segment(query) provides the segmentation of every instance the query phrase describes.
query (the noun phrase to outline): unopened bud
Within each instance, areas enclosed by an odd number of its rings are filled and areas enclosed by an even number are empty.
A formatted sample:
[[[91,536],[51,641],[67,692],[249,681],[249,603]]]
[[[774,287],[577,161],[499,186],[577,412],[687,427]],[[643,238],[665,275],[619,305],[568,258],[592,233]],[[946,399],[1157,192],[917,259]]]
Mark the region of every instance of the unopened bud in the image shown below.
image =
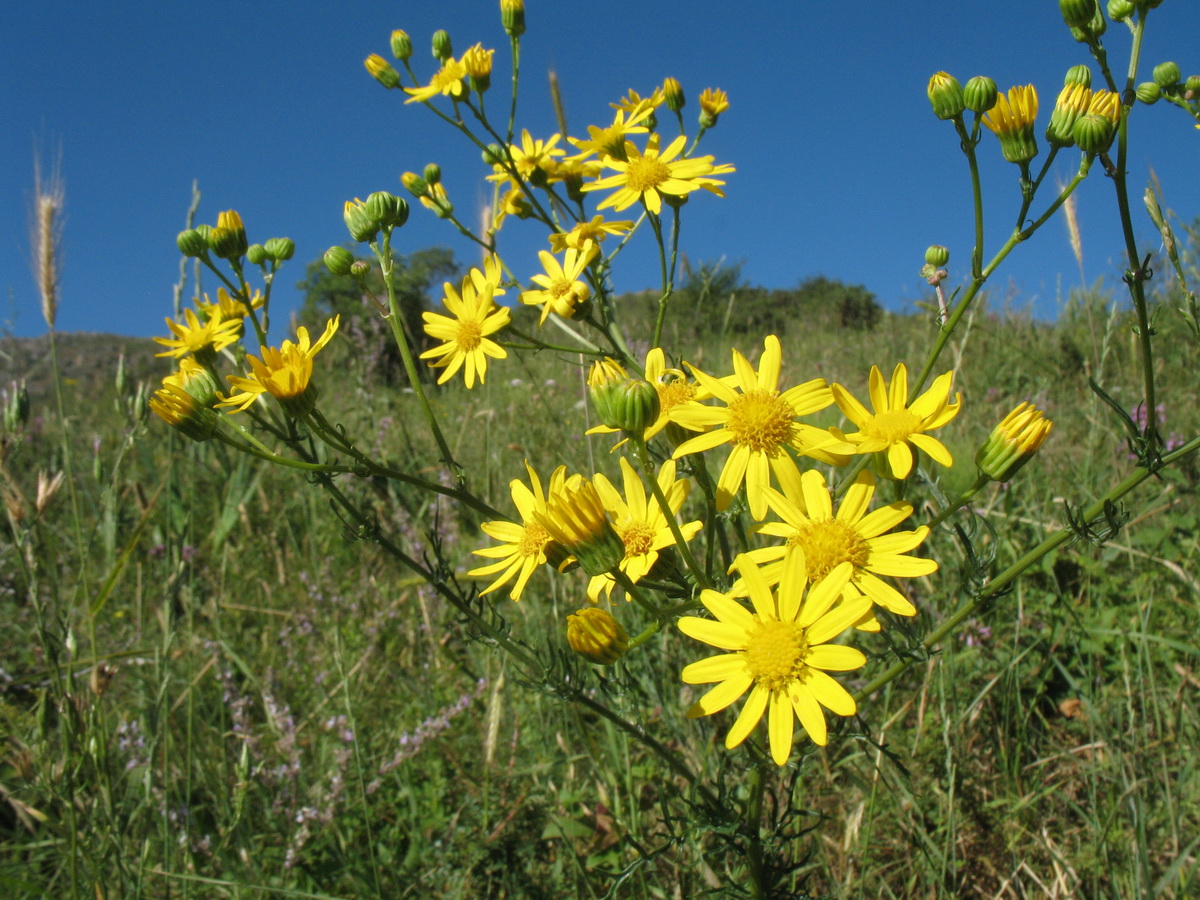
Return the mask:
[[[965,107],[973,112],[980,113],[985,113],[989,111],[995,106],[998,94],[997,83],[989,77],[983,76],[976,76],[968,80],[963,89]]]
[[[355,261],[353,254],[343,246],[332,246],[323,254],[323,261],[327,269],[331,274],[340,276],[349,274],[352,265]]]
[[[379,225],[366,209],[365,204],[356,197],[353,201],[346,201],[344,208],[344,221],[352,238],[359,242],[373,241],[379,229]]]
[[[1179,66],[1171,60],[1160,64],[1154,67],[1152,76],[1155,83],[1164,88],[1173,86],[1179,82],[1182,76]]]
[[[1108,0],[1107,7],[1108,16],[1117,23],[1128,19],[1133,15],[1135,8],[1133,3],[1128,0]]]
[[[1078,84],[1087,89],[1090,89],[1092,82],[1092,73],[1089,67],[1083,64],[1079,64],[1069,68],[1064,78],[1064,87]]]
[[[946,72],[942,71],[936,73],[931,77],[927,87],[927,94],[934,112],[939,119],[948,120],[960,115],[966,107],[963,89],[957,80]]]
[[[402,184],[414,197],[419,198],[424,197],[428,192],[428,184],[421,176],[413,172],[406,172],[402,174],[400,179]]]
[[[611,613],[601,607],[589,607],[567,617],[567,640],[571,648],[590,662],[599,665],[613,665],[628,651],[628,636],[624,628]]]
[[[431,163],[426,165],[423,171],[423,177],[426,182],[431,185],[440,183],[441,179],[441,171],[440,166],[435,163]]]
[[[1162,89],[1157,83],[1150,81],[1138,85],[1136,89],[1136,94],[1137,100],[1147,105],[1151,105],[1157,102],[1161,97]]]
[[[995,428],[976,453],[975,461],[980,470],[993,481],[1007,482],[1034,456],[1052,430],[1053,424],[1038,408],[1024,401],[1005,417]]]
[[[265,246],[266,253],[269,257],[277,262],[283,262],[291,259],[294,254],[295,248],[294,242],[288,238],[273,238],[266,241]]]
[[[381,191],[370,194],[365,202],[366,212],[381,229],[388,229],[402,226],[408,218],[408,203],[402,199],[385,191]]]
[[[502,23],[506,32],[510,37],[517,38],[525,33],[525,9],[524,0],[500,0],[500,4]]]
[[[442,62],[452,57],[453,53],[452,45],[450,36],[447,31],[439,29],[432,35],[432,52],[435,59]]]
[[[246,255],[247,260],[253,265],[261,266],[267,261],[268,255],[264,246],[256,243],[251,245],[247,248]]]
[[[949,255],[949,250],[945,246],[939,245],[930,245],[925,252],[924,258],[926,263],[935,269],[944,266],[948,263]]]
[[[387,89],[395,89],[400,87],[400,76],[398,72],[388,61],[378,54],[370,54],[364,61],[364,66],[374,79]]]
[[[198,229],[187,229],[179,233],[177,237],[177,248],[187,257],[203,257],[208,251],[208,245],[204,236]]]
[[[1096,0],[1060,0],[1060,11],[1067,26],[1074,28],[1083,28],[1089,26],[1096,11]]]
[[[407,61],[411,56],[413,52],[413,46],[410,37],[405,31],[397,29],[392,32],[390,39],[391,51],[396,59],[400,61]]]
[[[663,92],[666,105],[673,112],[679,112],[686,105],[686,99],[682,88],[677,79],[669,77],[664,80],[663,87]]]

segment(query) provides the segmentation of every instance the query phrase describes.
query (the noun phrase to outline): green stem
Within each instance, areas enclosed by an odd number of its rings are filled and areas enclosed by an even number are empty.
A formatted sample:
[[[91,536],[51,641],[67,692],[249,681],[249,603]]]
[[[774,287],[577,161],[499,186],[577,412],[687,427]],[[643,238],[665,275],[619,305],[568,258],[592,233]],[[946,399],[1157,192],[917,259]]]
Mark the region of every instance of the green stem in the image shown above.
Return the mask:
[[[922,648],[928,653],[984,605],[1050,552],[1071,540],[1077,532],[1066,527],[1048,537],[1009,566],[998,576],[990,581],[922,642]],[[1149,468],[1140,468],[1083,511],[1079,518],[1086,522],[1102,514],[1107,506],[1121,499],[1154,474]],[[855,694],[856,700],[862,700],[888,684],[914,664],[914,658],[896,662]],[[1200,436],[1175,451],[1163,457],[1163,466],[1168,465],[1200,448]]]
[[[761,829],[762,809],[765,787],[762,764],[756,764],[751,768],[749,789],[750,795],[745,826],[749,832],[749,842],[746,849],[746,855],[750,877],[750,895],[757,900],[765,900],[768,896],[765,880]]]
[[[661,346],[661,335],[665,319],[666,309],[672,295],[672,286],[668,271],[667,255],[662,232],[661,221],[658,216],[650,214],[649,218],[659,250],[662,291],[651,346],[652,348]]]

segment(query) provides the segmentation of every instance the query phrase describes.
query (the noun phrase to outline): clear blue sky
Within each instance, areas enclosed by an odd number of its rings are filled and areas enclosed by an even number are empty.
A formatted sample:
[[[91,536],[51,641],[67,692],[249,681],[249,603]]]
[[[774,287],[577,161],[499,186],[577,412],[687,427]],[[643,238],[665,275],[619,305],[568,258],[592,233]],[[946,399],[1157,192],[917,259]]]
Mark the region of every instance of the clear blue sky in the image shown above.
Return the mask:
[[[58,329],[149,335],[163,333],[179,265],[173,237],[182,228],[194,178],[203,194],[199,221],[214,222],[218,210],[237,208],[254,241],[285,234],[297,243],[296,257],[279,277],[273,320],[283,326],[305,263],[347,237],[341,219],[342,201],[382,188],[403,194],[398,175],[437,160],[464,219],[485,194],[479,158],[427,112],[376,85],[361,65],[368,52],[387,54],[390,30],[404,27],[414,38],[417,72],[433,72],[427,38],[439,26],[450,30],[457,53],[478,40],[497,49],[496,91],[503,90],[508,54],[495,0],[317,4],[295,0],[243,3],[118,0],[108,4],[0,3],[0,268],[4,298],[0,322],[23,336],[45,332],[30,268],[27,228],[35,145],[50,155],[60,144],[67,199],[64,278]],[[736,166],[723,200],[702,193],[686,209],[683,245],[693,260],[745,261],[744,276],[753,283],[784,288],[816,273],[866,286],[888,307],[905,311],[925,292],[917,273],[929,242],[950,246],[952,275],[961,276],[968,256],[970,217],[967,173],[951,125],[934,119],[924,93],[929,74],[945,68],[961,79],[988,73],[1003,87],[1033,81],[1040,95],[1039,135],[1069,65],[1090,60],[1064,29],[1055,0],[908,3],[688,0],[610,0],[603,4],[529,0],[521,123],[543,137],[556,130],[545,86],[547,69],[558,71],[572,133],[610,121],[609,105],[631,88],[646,94],[668,74],[680,79],[690,100],[684,114],[693,122],[698,91],[710,85],[727,89],[732,105],[702,149]],[[1200,137],[1181,111],[1162,104],[1136,109],[1130,184],[1138,197],[1153,164],[1172,206],[1188,219],[1200,212]],[[1002,268],[995,287],[1046,317],[1081,279],[1060,221],[1052,223]],[[1078,193],[1087,278],[1115,280],[1121,269],[1112,188],[1096,171]],[[1199,71],[1191,4],[1169,1],[1152,15],[1140,81],[1164,58]],[[1008,232],[1016,209],[1016,166],[1004,163],[990,134],[982,147],[991,249]],[[398,242],[402,252],[442,243],[470,261],[475,251],[418,206]],[[530,227],[503,234],[500,250],[514,272],[526,278],[538,271],[535,251],[547,245]],[[657,271],[648,247],[617,269],[619,292],[653,286]],[[1130,40],[1122,25],[1108,30],[1109,55],[1122,67]],[[1059,169],[1068,178],[1077,155],[1071,151]],[[1140,236],[1154,236],[1138,205]]]

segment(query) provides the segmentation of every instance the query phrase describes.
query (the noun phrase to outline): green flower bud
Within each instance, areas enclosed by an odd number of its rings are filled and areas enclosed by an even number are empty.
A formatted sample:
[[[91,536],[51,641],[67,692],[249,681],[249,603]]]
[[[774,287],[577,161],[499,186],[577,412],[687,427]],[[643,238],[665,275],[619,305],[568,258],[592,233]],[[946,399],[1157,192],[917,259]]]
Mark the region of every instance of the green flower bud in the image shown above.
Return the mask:
[[[198,229],[187,229],[179,233],[177,237],[177,248],[187,257],[203,257],[208,251],[208,245],[205,238]]]
[[[332,246],[323,255],[324,265],[331,274],[340,276],[349,274],[352,265],[355,261],[353,254],[343,246]]]
[[[344,208],[344,221],[353,239],[359,242],[368,242],[374,239],[379,230],[379,225],[377,221],[367,210],[364,202],[356,198],[352,201],[346,201]]]
[[[1099,5],[1095,5],[1091,20],[1086,25],[1079,27],[1071,27],[1070,31],[1077,42],[1084,43],[1090,43],[1098,39],[1105,33],[1107,26],[1107,21],[1102,10]],[[1070,2],[1070,0],[1060,0],[1060,2]]]
[[[1074,141],[1082,151],[1092,154],[1106,151],[1111,143],[1114,135],[1114,129],[1112,121],[1108,117],[1098,114],[1088,114],[1078,119],[1074,126],[1073,133]]]
[[[663,90],[666,106],[673,112],[679,112],[686,105],[686,99],[682,88],[677,79],[669,77],[664,80]]]
[[[1090,24],[1096,11],[1096,5],[1095,0],[1059,0],[1061,13],[1067,26],[1073,28],[1084,28]]]
[[[426,182],[431,185],[440,183],[441,179],[441,167],[434,163],[427,164],[423,171],[423,177]]]
[[[525,33],[525,11],[524,0],[500,0],[500,4],[502,23],[506,32],[510,37],[517,38]]]
[[[234,210],[219,212],[217,220],[217,227],[225,229],[232,233],[236,241],[236,245],[233,255],[238,256],[245,254],[248,246],[246,233],[243,222],[239,214]]]
[[[594,664],[608,666],[620,659],[628,651],[628,635],[623,627],[609,611],[599,607],[589,607],[567,617],[567,642],[573,650]]]
[[[925,252],[924,258],[926,263],[935,268],[939,268],[948,264],[949,254],[949,250],[945,246],[939,245],[930,245]]]
[[[6,431],[11,434],[21,430],[28,422],[30,415],[31,407],[26,384],[23,380],[19,382],[12,382],[10,390],[5,392],[4,415],[4,423]]]
[[[943,71],[934,74],[930,79],[927,89],[927,94],[935,114],[939,119],[946,120],[960,116],[966,106],[963,90],[957,79]]]
[[[247,248],[246,257],[251,264],[261,266],[267,261],[268,255],[264,246],[256,243],[251,245]]]
[[[1079,64],[1068,69],[1064,79],[1064,87],[1078,84],[1085,88],[1090,89],[1092,82],[1092,73],[1089,67],[1083,64]]]
[[[657,420],[660,411],[661,403],[658,392],[653,385],[641,378],[632,378],[614,359],[606,358],[593,364],[588,378],[589,392],[601,423],[610,428],[616,428],[632,435],[641,436],[645,430]]]
[[[482,151],[481,158],[485,165],[494,166],[499,166],[506,162],[508,157],[503,147],[496,143],[491,143]]]
[[[434,58],[440,62],[444,62],[453,56],[453,52],[450,35],[444,30],[439,29],[432,35],[432,51]]]
[[[1187,77],[1184,87],[1184,100],[1189,102],[1200,98],[1200,76],[1195,75]]]
[[[293,241],[287,238],[273,238],[266,241],[265,248],[268,256],[277,262],[283,262],[291,259],[294,254],[295,246]]]
[[[1157,83],[1150,81],[1138,85],[1136,89],[1136,94],[1137,100],[1147,105],[1151,105],[1157,102],[1161,97],[1162,89]]]
[[[370,194],[365,202],[366,212],[376,223],[380,228],[385,229],[402,226],[406,222],[408,215],[408,204],[402,199],[385,191],[381,191]]]
[[[349,274],[358,281],[364,278],[371,272],[371,263],[366,260],[355,260],[350,267]]]
[[[979,469],[993,481],[1007,482],[1034,456],[1052,430],[1053,424],[1038,408],[1027,402],[1022,402],[1000,422],[976,453],[975,460]]]
[[[387,89],[395,89],[400,87],[400,76],[397,70],[386,60],[378,54],[370,54],[364,61],[364,66],[374,79]]]
[[[980,113],[988,112],[995,106],[998,94],[998,90],[995,80],[985,76],[975,76],[969,80],[963,89],[965,107],[973,112]]]
[[[412,56],[413,50],[413,46],[410,37],[405,31],[397,29],[392,32],[390,39],[391,51],[396,59],[400,61],[406,61]]]
[[[1182,76],[1179,66],[1172,61],[1168,61],[1155,66],[1153,70],[1153,79],[1159,86],[1164,88],[1173,86],[1179,82]]]
[[[229,229],[218,226],[210,229],[207,235],[207,244],[211,253],[222,259],[233,259],[242,255],[240,251],[240,243],[236,234]]]
[[[1128,0],[1108,0],[1107,7],[1108,16],[1115,22],[1125,21],[1131,17],[1135,9],[1133,3]]]
[[[1058,97],[1045,131],[1045,136],[1048,142],[1059,147],[1069,147],[1074,143],[1073,128],[1079,117],[1087,113],[1092,91],[1078,84],[1070,84],[1063,87]]]
[[[402,174],[400,179],[402,184],[410,193],[413,197],[420,198],[426,196],[429,190],[427,182],[417,174],[412,172],[407,172]]]

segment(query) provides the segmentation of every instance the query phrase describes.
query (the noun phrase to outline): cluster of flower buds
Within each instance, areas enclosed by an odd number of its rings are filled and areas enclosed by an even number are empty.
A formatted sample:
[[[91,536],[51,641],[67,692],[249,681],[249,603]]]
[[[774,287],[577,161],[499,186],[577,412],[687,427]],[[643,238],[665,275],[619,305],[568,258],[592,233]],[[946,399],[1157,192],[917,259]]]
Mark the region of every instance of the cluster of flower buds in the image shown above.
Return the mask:
[[[346,201],[344,208],[344,220],[353,240],[360,242],[372,242],[381,230],[386,231],[403,226],[407,220],[409,212],[407,201],[388,192],[378,191],[369,195],[366,202],[356,198],[352,201]]]
[[[1153,104],[1163,97],[1179,102],[1189,103],[1200,100],[1200,75],[1192,75],[1185,80],[1179,67],[1174,61],[1168,61],[1155,66],[1152,73],[1152,81],[1141,83],[1136,90],[1137,99],[1146,104]]]
[[[638,437],[658,418],[661,403],[658,391],[652,384],[644,379],[630,377],[624,368],[612,358],[606,358],[593,364],[588,377],[589,393],[594,407],[602,424],[607,427],[621,430],[630,435]]]
[[[441,182],[441,171],[439,165],[428,164],[421,175],[413,172],[402,173],[400,180],[405,189],[424,206],[432,211],[440,218],[448,218],[453,212],[453,207]]]
[[[1081,43],[1095,44],[1106,31],[1107,21],[1096,0],[1059,0],[1061,13],[1074,38]]]
[[[190,258],[206,258],[210,255],[223,259],[234,260],[245,257],[253,264],[262,266],[271,263],[277,264],[292,258],[295,248],[294,243],[288,238],[271,238],[263,244],[248,244],[244,224],[239,214],[232,209],[219,213],[216,226],[204,224],[184,230],[177,235],[176,244],[181,253]]]

